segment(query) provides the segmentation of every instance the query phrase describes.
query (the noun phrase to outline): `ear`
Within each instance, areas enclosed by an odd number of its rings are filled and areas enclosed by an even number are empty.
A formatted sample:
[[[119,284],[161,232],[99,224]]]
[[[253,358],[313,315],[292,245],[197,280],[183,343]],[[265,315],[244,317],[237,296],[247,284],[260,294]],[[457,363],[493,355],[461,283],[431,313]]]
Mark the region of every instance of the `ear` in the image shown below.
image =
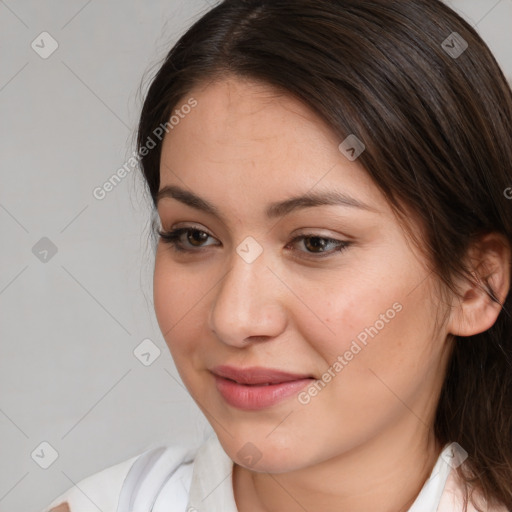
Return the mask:
[[[511,247],[509,241],[502,235],[498,233],[489,233],[479,238],[470,248],[467,255],[467,261],[474,277],[471,282],[467,280],[457,283],[462,297],[454,297],[448,328],[449,333],[460,336],[471,336],[488,330],[497,320],[510,289],[511,269]]]

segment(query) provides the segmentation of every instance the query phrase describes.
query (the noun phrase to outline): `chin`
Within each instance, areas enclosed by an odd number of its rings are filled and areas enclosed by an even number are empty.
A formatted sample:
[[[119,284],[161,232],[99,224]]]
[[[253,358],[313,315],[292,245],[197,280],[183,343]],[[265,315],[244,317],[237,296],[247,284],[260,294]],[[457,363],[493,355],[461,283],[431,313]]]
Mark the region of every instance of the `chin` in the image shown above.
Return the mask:
[[[257,472],[266,473],[265,472],[278,474],[298,470],[308,465],[305,455],[298,450],[296,444],[290,436],[288,444],[284,442],[282,438],[276,437],[275,441],[267,437],[268,431],[261,435],[255,435],[254,430],[246,436],[237,436],[231,437],[223,432],[217,432],[218,438],[225,451],[232,460],[237,464],[249,470]]]

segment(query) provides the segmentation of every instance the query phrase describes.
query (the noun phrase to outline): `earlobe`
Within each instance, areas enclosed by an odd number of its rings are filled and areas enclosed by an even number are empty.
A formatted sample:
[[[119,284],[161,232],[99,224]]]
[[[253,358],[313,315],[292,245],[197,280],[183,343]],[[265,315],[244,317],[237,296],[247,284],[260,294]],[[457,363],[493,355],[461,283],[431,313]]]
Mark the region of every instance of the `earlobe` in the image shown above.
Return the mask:
[[[468,259],[474,279],[465,281],[459,287],[462,297],[455,297],[451,313],[448,332],[458,336],[471,336],[488,330],[496,321],[510,290],[511,268],[511,249],[510,244],[506,238],[498,233],[490,233],[479,239],[471,248],[468,255]]]

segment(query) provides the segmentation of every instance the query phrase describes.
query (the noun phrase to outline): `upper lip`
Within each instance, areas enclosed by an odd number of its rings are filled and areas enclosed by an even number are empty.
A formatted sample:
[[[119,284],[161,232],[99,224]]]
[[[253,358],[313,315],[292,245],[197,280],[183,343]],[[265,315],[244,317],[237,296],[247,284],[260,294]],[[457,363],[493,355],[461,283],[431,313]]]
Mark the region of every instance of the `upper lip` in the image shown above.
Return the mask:
[[[211,372],[219,376],[230,379],[242,384],[274,384],[312,377],[311,375],[303,374],[297,374],[269,368],[261,367],[251,367],[241,368],[225,365],[220,365],[211,369]]]

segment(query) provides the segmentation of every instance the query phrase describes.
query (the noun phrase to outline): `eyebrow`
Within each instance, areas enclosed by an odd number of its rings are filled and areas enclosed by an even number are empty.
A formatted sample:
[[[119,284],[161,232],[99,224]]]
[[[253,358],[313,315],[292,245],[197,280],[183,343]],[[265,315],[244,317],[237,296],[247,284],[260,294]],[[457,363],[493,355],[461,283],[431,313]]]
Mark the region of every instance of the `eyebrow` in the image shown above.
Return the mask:
[[[281,201],[269,204],[265,212],[267,218],[271,219],[285,216],[291,212],[296,210],[326,205],[332,205],[357,208],[380,213],[376,209],[342,192],[331,190],[332,191],[315,192],[309,191],[303,195],[297,196]],[[157,194],[156,200],[157,204],[162,198],[173,198],[193,208],[214,216],[219,219],[224,220],[223,216],[217,207],[208,201],[189,191],[175,185],[169,185],[162,188]]]

